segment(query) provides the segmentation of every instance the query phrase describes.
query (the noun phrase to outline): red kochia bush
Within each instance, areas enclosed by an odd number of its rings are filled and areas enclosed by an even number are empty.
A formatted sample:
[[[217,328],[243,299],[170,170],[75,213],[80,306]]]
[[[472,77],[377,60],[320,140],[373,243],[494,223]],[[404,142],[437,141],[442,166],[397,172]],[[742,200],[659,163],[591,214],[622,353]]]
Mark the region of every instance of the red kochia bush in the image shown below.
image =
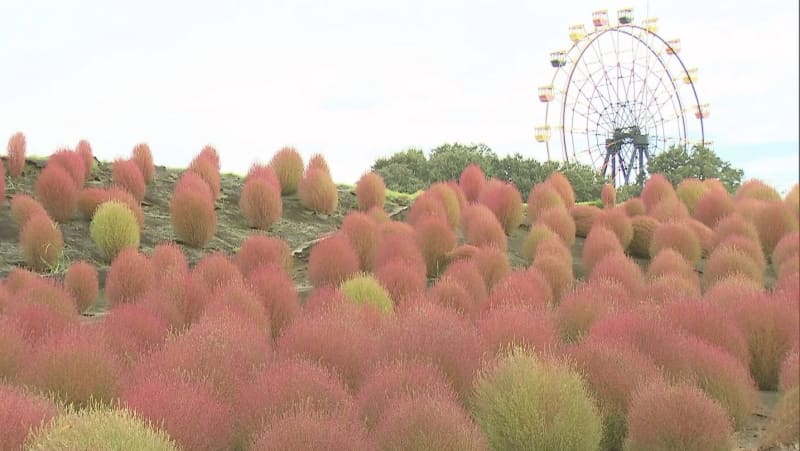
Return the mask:
[[[108,192],[105,188],[92,187],[88,187],[80,190],[78,194],[77,205],[78,209],[87,220],[91,220],[97,208],[104,202],[108,200]]]
[[[488,294],[485,282],[476,263],[471,260],[466,259],[450,263],[445,271],[439,279],[448,279],[456,281],[459,285],[463,286],[471,296],[475,304],[479,305],[484,301]]]
[[[653,257],[648,266],[647,272],[647,276],[650,280],[668,274],[677,274],[688,278],[697,277],[693,266],[680,254],[676,250],[669,248],[665,248],[660,251]]]
[[[574,275],[572,261],[551,253],[537,255],[532,266],[543,273],[553,291],[553,298],[555,303],[560,302],[561,298],[572,288],[574,281]]]
[[[151,288],[155,281],[155,271],[147,257],[133,248],[126,248],[119,252],[112,262],[105,283],[105,291],[109,306],[114,306],[126,303],[133,303],[142,298]]]
[[[44,271],[53,266],[58,259],[62,251],[64,243],[62,233],[60,227],[56,224],[44,213],[38,213],[27,221],[22,227],[19,235],[20,249],[25,259],[25,262],[33,269],[37,271]]]
[[[771,255],[776,245],[786,234],[798,232],[798,217],[779,200],[772,201],[765,202],[760,214],[756,216],[754,222],[759,234],[760,241],[766,255]]]
[[[541,212],[536,224],[541,224],[545,225],[558,235],[568,247],[573,245],[575,241],[576,231],[576,226],[572,217],[566,209],[562,208],[551,208]]]
[[[515,347],[523,347],[532,352],[540,354],[545,354],[555,349],[559,343],[558,335],[553,318],[547,310],[534,310],[518,305],[507,305],[496,307],[483,314],[481,318],[477,321],[477,325],[483,349],[489,355],[495,355]]]
[[[649,279],[644,291],[642,295],[642,299],[653,304],[661,304],[688,299],[695,300],[701,299],[701,291],[699,281],[697,277],[688,277],[678,274],[673,274],[664,275]]]
[[[433,275],[438,274],[445,266],[447,253],[454,249],[457,243],[457,237],[444,218],[438,217],[429,217],[419,221],[415,226],[415,237],[418,245],[424,256],[428,274]]]
[[[47,161],[47,166],[59,166],[69,174],[78,190],[84,185],[87,178],[87,174],[85,162],[81,156],[72,150],[66,149],[61,149],[52,154]]]
[[[563,199],[559,193],[550,183],[540,183],[533,186],[530,192],[527,200],[528,208],[528,218],[531,223],[535,222],[543,211],[552,208],[566,208]]]
[[[78,189],[70,175],[61,167],[57,165],[48,165],[40,174],[35,185],[36,196],[50,216],[55,220],[62,223],[70,220],[77,207]]]
[[[462,400],[466,400],[471,390],[473,377],[480,364],[480,348],[478,336],[474,327],[469,321],[462,318],[455,312],[446,308],[430,304],[420,304],[406,311],[387,327],[385,347],[386,357],[391,360],[401,358],[433,363],[443,372]]]
[[[688,451],[720,451],[734,449],[733,426],[727,413],[719,404],[708,397],[700,389],[687,385],[670,386],[663,383],[657,383],[642,389],[631,401],[628,418],[628,436],[625,442],[625,449],[630,451],[664,449],[673,449],[677,443],[680,449]]]
[[[233,282],[242,282],[242,276],[237,267],[227,255],[219,251],[217,251],[206,255],[197,262],[192,270],[193,282],[204,285],[206,291],[211,292],[223,286]]]
[[[767,262],[761,247],[758,242],[740,235],[733,235],[727,237],[718,245],[716,249],[724,248],[723,247],[735,249],[744,252],[763,272],[767,266]]]
[[[704,293],[704,300],[718,305],[724,308],[735,304],[740,300],[751,297],[757,297],[764,293],[763,285],[759,284],[743,274],[736,273],[719,280]]]
[[[21,176],[25,165],[26,149],[26,140],[24,135],[22,132],[18,132],[11,136],[8,142],[7,149],[8,154],[9,174],[12,178],[17,178]]]
[[[375,448],[364,427],[360,422],[349,417],[327,415],[312,411],[299,411],[264,424],[255,435],[249,449],[268,451],[297,450],[356,451],[369,451]]]
[[[562,198],[566,207],[571,208],[575,203],[575,195],[570,181],[561,172],[553,172],[548,177],[545,183],[549,183],[559,194]]]
[[[15,193],[10,200],[10,212],[12,217],[19,228],[22,228],[29,218],[39,213],[48,214],[44,208],[38,201],[26,194],[22,193]]]
[[[215,164],[214,160],[202,154],[200,154],[194,158],[187,169],[187,171],[196,173],[208,186],[212,194],[212,199],[216,199],[219,197],[221,190],[220,170],[218,164]]]
[[[487,290],[491,290],[511,269],[507,253],[500,250],[495,247],[486,247],[477,249],[471,258],[476,264],[486,284]]]
[[[22,388],[10,385],[0,384],[0,403],[3,407],[0,411],[0,451],[10,451],[22,449],[28,436],[39,428],[45,425],[58,414],[56,405],[48,399],[28,393]]]
[[[82,159],[85,165],[85,173],[88,177],[91,173],[92,169],[94,165],[94,158],[92,149],[90,144],[87,140],[83,139],[78,142],[76,146],[75,151]]]
[[[77,327],[61,335],[53,336],[42,343],[29,358],[20,375],[21,380],[34,387],[51,392],[59,399],[80,407],[89,405],[92,400],[103,402],[111,401],[118,394],[121,371],[120,363],[98,334],[86,327]]]
[[[406,218],[407,224],[415,225],[420,221],[429,217],[436,217],[443,218],[448,225],[449,222],[446,209],[440,197],[427,190],[416,198],[409,209]]]
[[[745,219],[739,214],[734,213],[727,216],[718,221],[717,225],[714,227],[711,248],[715,247],[722,241],[729,236],[734,235],[740,235],[759,243],[759,238],[758,231],[753,223]]]
[[[138,164],[132,160],[114,160],[112,167],[112,183],[117,186],[122,188],[129,192],[136,200],[140,202],[144,199],[146,192],[146,183]]]
[[[699,199],[693,212],[693,217],[712,229],[716,227],[717,223],[722,219],[735,211],[735,206],[733,200],[728,192],[723,190],[710,189]]]
[[[211,145],[205,145],[198,154],[196,158],[206,160],[210,162],[218,173],[221,169],[220,158],[216,148]]]
[[[140,357],[148,354],[158,348],[167,338],[169,331],[169,326],[167,322],[145,307],[137,304],[122,304],[110,310],[101,324],[104,339],[107,344],[125,365],[129,365],[139,360]]]
[[[556,320],[560,334],[563,340],[569,342],[577,341],[584,336],[594,322],[610,313],[631,308],[634,301],[627,292],[626,288],[616,281],[608,279],[599,279],[583,283],[579,285],[565,295],[559,304],[556,311]]]
[[[697,262],[701,255],[701,250],[700,243],[693,230],[684,223],[680,222],[666,222],[658,225],[652,237],[650,247],[650,256],[656,256],[660,250],[667,248],[672,248],[681,254],[685,259],[691,263]]]
[[[359,212],[351,212],[345,216],[340,227],[340,232],[349,239],[354,249],[359,257],[360,267],[363,271],[371,271],[374,266],[375,258],[381,238],[377,223],[369,216],[365,213]]]
[[[0,316],[0,380],[14,381],[21,366],[30,353],[30,347],[26,340],[23,331],[10,317]]]
[[[427,192],[431,195],[439,199],[444,207],[448,222],[451,228],[456,228],[460,222],[461,216],[462,201],[459,197],[457,185],[454,187],[446,183],[438,182],[430,186]]]
[[[156,275],[156,279],[160,280],[171,275],[184,275],[189,273],[188,263],[184,254],[180,247],[172,243],[160,243],[154,247],[150,260]]]
[[[373,172],[368,172],[363,174],[356,184],[355,191],[358,204],[360,210],[366,211],[374,207],[384,208],[386,197],[386,187],[383,179],[380,174]]]
[[[507,239],[504,229],[492,212],[482,206],[469,206],[465,213],[464,218],[463,231],[466,239],[466,243],[479,247],[488,246],[494,246],[505,251],[507,248]],[[468,217],[467,212],[471,212]]]
[[[601,198],[604,208],[614,208],[616,205],[616,190],[613,184],[607,183],[603,187],[601,191]]]
[[[586,237],[589,233],[593,225],[595,218],[601,213],[601,209],[593,205],[583,205],[579,204],[570,209],[570,213],[575,223],[576,231],[576,236],[582,237]]]
[[[345,235],[337,233],[318,242],[310,251],[308,266],[308,277],[313,286],[318,287],[329,285],[337,286],[352,275],[359,271],[359,258],[350,241]]]
[[[375,427],[374,434],[380,449],[435,450],[487,450],[486,439],[470,417],[457,402],[434,397],[402,398]]]
[[[507,235],[509,235],[518,228],[522,221],[523,212],[521,195],[518,189],[512,184],[495,179],[491,179],[484,188],[479,198],[479,202],[488,207],[495,215],[503,226]]]
[[[415,267],[404,261],[394,261],[380,266],[376,269],[374,274],[380,285],[387,290],[391,298],[397,305],[401,305],[406,300],[423,292],[426,286],[426,280],[424,264]]]
[[[275,265],[262,265],[251,272],[247,278],[247,282],[262,303],[271,321],[273,335],[277,337],[300,313],[300,303],[296,288],[290,276],[282,267]]]
[[[181,177],[176,185],[170,206],[171,221],[175,232],[184,242],[193,247],[202,247],[211,240],[216,232],[217,220],[211,191],[198,175],[192,172],[185,172]]]
[[[293,266],[293,258],[287,242],[280,238],[261,235],[251,235],[243,240],[239,250],[236,255],[235,262],[244,276],[246,276],[260,265],[277,265],[289,272]]]
[[[274,185],[265,177],[255,177],[245,181],[239,200],[239,208],[251,227],[266,230],[281,217],[283,206],[279,188]]]
[[[280,183],[274,171],[270,166],[258,163],[251,164],[251,166],[245,178],[245,183],[250,180],[254,178],[263,178],[272,185],[280,192]]]
[[[789,233],[784,236],[776,245],[771,256],[772,265],[776,268],[776,272],[780,273],[781,269],[785,264],[789,265],[791,261],[800,259],[800,233]]]
[[[380,338],[367,321],[363,307],[342,303],[333,308],[319,312],[319,314],[303,316],[289,326],[277,340],[278,354],[283,357],[295,357],[306,358],[317,362],[339,375],[347,386],[352,389],[359,387],[370,367],[380,355]]]
[[[302,205],[306,208],[318,213],[327,214],[331,214],[335,212],[338,206],[338,192],[329,172],[319,168],[309,168],[305,172],[298,185],[298,193]]]
[[[750,179],[740,185],[735,195],[736,201],[748,198],[760,200],[764,201],[781,200],[779,193],[773,188],[762,181],[757,179]]]
[[[205,450],[230,449],[235,445],[234,411],[231,406],[218,397],[210,386],[201,382],[183,379],[176,375],[170,376],[151,376],[135,382],[124,389],[121,398],[122,404],[153,424],[157,424],[164,430],[184,449]]]
[[[642,200],[638,197],[634,197],[629,199],[619,206],[625,211],[627,216],[632,218],[638,216],[646,214],[646,208]]]
[[[648,212],[661,202],[668,198],[677,197],[671,182],[666,177],[661,174],[651,174],[649,178],[644,185],[640,197],[646,207]]]
[[[327,162],[322,154],[317,153],[312,155],[309,159],[306,168],[306,170],[314,169],[318,169],[330,174],[330,170],[329,166]]]
[[[603,225],[616,234],[619,241],[623,248],[627,249],[633,238],[633,228],[631,220],[625,213],[622,208],[604,209],[594,220],[592,227]]]
[[[380,268],[388,264],[399,262],[405,264],[414,269],[419,269],[424,277],[425,271],[425,259],[417,244],[413,232],[412,228],[410,234],[393,232],[382,234],[382,239],[379,241],[375,257],[374,264],[374,268]]]
[[[292,147],[284,147],[277,152],[271,159],[270,164],[278,178],[281,188],[281,194],[286,195],[296,193],[298,185],[303,173],[304,167],[302,158],[297,150]]]
[[[154,167],[152,155],[150,148],[146,143],[139,143],[132,149],[131,160],[136,164],[140,171],[146,184],[152,183],[154,174]]]
[[[546,310],[553,301],[553,292],[545,275],[535,268],[526,270],[518,270],[508,273],[494,285],[489,296],[483,304],[482,308],[484,311],[503,306],[517,306],[532,310]]]
[[[68,267],[64,280],[64,287],[69,291],[76,303],[79,312],[82,312],[92,305],[99,295],[99,287],[98,274],[96,268],[91,264],[84,261],[75,261]]]
[[[788,354],[781,365],[779,376],[779,387],[781,391],[785,393],[798,386],[798,381],[800,378],[800,356],[797,349]]]
[[[473,318],[477,307],[472,297],[468,291],[455,280],[445,278],[438,281],[427,291],[427,298],[432,302],[455,311],[466,318]]]
[[[703,274],[703,282],[706,289],[710,288],[718,281],[733,275],[740,274],[749,278],[759,285],[763,285],[763,270],[758,265],[747,253],[740,249],[729,246],[723,246],[714,250],[706,261]]]
[[[465,167],[462,172],[459,179],[459,185],[463,191],[468,202],[477,202],[481,192],[485,186],[486,182],[485,176],[480,166],[473,163]]]
[[[360,416],[365,419],[368,427],[373,427],[399,400],[413,398],[440,399],[457,402],[457,396],[441,371],[431,363],[418,361],[398,360],[383,364],[370,374],[356,396],[356,401]]]
[[[342,381],[334,374],[325,368],[309,360],[291,358],[270,363],[250,381],[246,383],[236,395],[235,403],[238,420],[237,428],[242,439],[248,439],[264,422],[272,422],[281,417],[296,412],[313,411],[331,415],[353,415],[353,401]]]
[[[602,258],[611,253],[624,251],[615,233],[602,225],[597,225],[591,229],[584,243],[581,260],[586,273],[590,273],[594,267]]]

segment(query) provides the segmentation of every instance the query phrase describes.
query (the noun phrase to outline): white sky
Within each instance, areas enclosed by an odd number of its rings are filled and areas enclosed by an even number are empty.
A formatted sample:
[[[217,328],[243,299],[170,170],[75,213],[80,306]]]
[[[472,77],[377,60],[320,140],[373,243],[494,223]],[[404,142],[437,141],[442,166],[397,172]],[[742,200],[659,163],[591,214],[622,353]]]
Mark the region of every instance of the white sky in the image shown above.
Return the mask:
[[[240,1],[233,7],[218,1],[167,2],[51,1],[0,1],[0,140],[21,129],[28,135],[29,152],[43,155],[87,137],[101,159],[126,156],[136,142],[149,142],[158,165],[183,166],[208,142],[221,152],[224,171],[244,172],[254,160],[266,161],[281,145],[294,145],[305,155],[324,153],[338,182],[353,182],[378,157],[413,146],[429,149],[445,142],[484,142],[501,155],[518,152],[544,160],[544,147],[533,140],[533,126],[542,122],[544,108],[536,98],[536,88],[550,80],[549,51],[568,46],[567,26],[577,22],[590,24],[592,10],[634,6],[637,23],[649,13],[660,18],[660,36],[682,38],[684,62],[701,69],[697,89],[702,102],[711,102],[712,116],[705,125],[719,155],[745,168],[748,176],[759,176],[783,188],[797,180],[798,132],[798,5],[796,1],[675,1],[625,2],[571,1],[565,2],[448,0]],[[774,175],[771,160],[781,163],[782,175]]]

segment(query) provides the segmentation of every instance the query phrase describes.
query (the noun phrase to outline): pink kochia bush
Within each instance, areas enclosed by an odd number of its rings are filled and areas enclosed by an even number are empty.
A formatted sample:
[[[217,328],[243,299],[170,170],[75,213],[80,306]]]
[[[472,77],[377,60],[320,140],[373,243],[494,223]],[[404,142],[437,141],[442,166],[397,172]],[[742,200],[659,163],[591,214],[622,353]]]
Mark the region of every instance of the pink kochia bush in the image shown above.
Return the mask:
[[[261,265],[248,275],[247,282],[252,289],[263,306],[270,319],[273,335],[277,337],[289,325],[296,319],[300,312],[300,304],[298,294],[290,275],[281,267],[276,265]]]
[[[377,222],[365,213],[359,212],[351,212],[345,216],[340,227],[340,233],[344,234],[350,241],[354,249],[359,256],[360,268],[365,271],[371,271],[373,268],[377,249],[381,239]]]
[[[702,250],[698,238],[690,227],[682,222],[667,222],[659,224],[652,237],[650,247],[650,255],[653,256],[657,255],[659,251],[665,248],[670,248],[674,249],[682,255],[685,259],[691,263],[696,262],[700,258]]]
[[[543,273],[536,269],[519,270],[508,273],[493,286],[490,293],[482,307],[484,311],[503,306],[519,306],[533,311],[538,310],[546,310],[553,301],[553,292],[548,281]]]
[[[104,339],[107,344],[124,365],[132,365],[142,357],[148,355],[164,343],[169,333],[169,327],[168,323],[146,307],[138,304],[122,304],[110,310],[103,320],[101,327]]]
[[[248,237],[243,240],[239,250],[236,255],[235,262],[243,276],[245,276],[262,265],[277,265],[289,272],[293,266],[293,258],[289,247],[286,241],[280,238],[256,234]]]
[[[590,280],[596,280],[602,278],[606,278],[618,281],[626,288],[631,296],[636,297],[643,292],[645,285],[644,275],[638,264],[622,253],[611,253],[602,258],[594,267],[590,275]]]
[[[597,225],[592,228],[585,240],[582,252],[582,262],[586,273],[590,273],[594,267],[602,258],[611,253],[620,253],[624,251],[615,233],[602,225]]]
[[[386,198],[386,187],[383,179],[380,174],[373,172],[368,172],[363,174],[356,184],[355,191],[359,209],[363,211],[367,211],[374,207],[383,209]]]
[[[236,266],[228,256],[220,251],[217,251],[206,255],[197,262],[192,270],[193,282],[199,285],[203,285],[204,290],[208,292],[212,292],[225,285],[232,282],[241,282],[242,278],[241,274]]]
[[[87,172],[86,171],[85,162],[82,157],[72,150],[66,149],[61,149],[52,154],[48,159],[47,166],[59,166],[69,174],[73,181],[77,189],[80,189],[86,181]]]
[[[150,148],[146,143],[139,143],[132,149],[131,159],[138,167],[143,177],[145,184],[149,184],[152,183],[154,175],[154,167],[152,155]]]
[[[477,202],[481,192],[485,186],[486,180],[485,176],[480,166],[476,164],[470,164],[464,168],[459,179],[459,186],[463,191],[468,202]]]
[[[734,448],[733,426],[728,415],[720,405],[705,395],[700,389],[687,385],[670,386],[663,383],[655,383],[639,391],[630,404],[628,420],[628,436],[625,442],[625,449],[630,451],[664,449],[677,449],[674,444],[678,444],[679,449],[689,451],[726,451]]]
[[[502,250],[507,250],[507,239],[504,229],[497,219],[488,208],[478,205],[467,207],[463,219],[463,230],[467,243],[478,247],[489,246],[494,246]]]
[[[361,422],[348,417],[328,415],[313,411],[302,411],[293,413],[264,424],[254,437],[249,449],[269,451],[296,450],[355,451],[368,451],[376,449]]]
[[[189,273],[188,263],[184,254],[180,247],[172,243],[160,243],[154,247],[153,251],[150,257],[151,263],[154,269],[157,280],[162,280],[166,277],[174,275],[185,275]]]
[[[20,387],[0,383],[0,403],[3,407],[0,411],[0,450],[7,451],[22,449],[28,436],[56,416],[58,412],[55,404],[48,399],[27,392]]]
[[[151,288],[155,281],[155,272],[149,259],[134,248],[125,248],[113,260],[106,279],[105,290],[109,305],[114,306],[126,303],[134,303],[145,295]]]
[[[312,249],[309,256],[308,269],[308,278],[313,286],[318,287],[329,285],[337,286],[354,274],[358,272],[360,267],[359,258],[350,241],[344,234],[337,233],[318,242]]]
[[[22,227],[19,235],[20,249],[29,267],[37,271],[44,271],[53,266],[59,258],[64,246],[62,233],[60,227],[55,223],[43,211],[31,217]]]
[[[146,192],[146,183],[138,164],[132,160],[115,160],[112,166],[112,180],[113,184],[129,192],[136,200],[140,202],[144,199]]]
[[[16,193],[11,198],[9,203],[11,216],[18,227],[22,228],[27,221],[36,214],[41,213],[47,215],[46,211],[39,201],[24,193]]]
[[[60,166],[56,165],[48,165],[40,174],[36,182],[35,187],[36,196],[50,216],[55,220],[62,223],[70,220],[77,207],[78,189],[69,173]]]
[[[277,152],[270,161],[270,166],[275,172],[280,183],[281,191],[282,195],[294,194],[297,190],[304,168],[302,158],[297,150],[291,147],[284,147]]]
[[[280,194],[280,188],[276,186],[266,177],[252,177],[245,181],[239,200],[239,207],[243,215],[247,220],[250,226],[262,230],[266,230],[281,217],[283,209],[282,200]]]
[[[202,247],[211,240],[216,232],[217,221],[212,194],[205,182],[195,173],[187,171],[181,177],[176,185],[170,206],[171,219],[174,231],[184,242],[193,247]]]
[[[216,151],[214,151],[214,157],[202,152],[195,157],[191,162],[187,170],[196,174],[205,182],[211,191],[214,200],[220,196],[221,190],[221,180],[218,156],[216,156]]]
[[[431,217],[421,220],[415,227],[415,234],[417,243],[423,254],[425,259],[428,274],[433,275],[438,274],[445,266],[447,253],[454,249],[457,243],[457,238],[455,234],[449,226],[444,218],[440,217]]]
[[[213,388],[207,383],[182,378],[178,375],[150,375],[125,387],[120,398],[123,405],[136,413],[146,420],[159,425],[183,448],[202,450],[231,449],[234,445],[236,439],[233,411],[232,407],[214,392]]]
[[[331,214],[335,212],[338,206],[338,192],[329,172],[323,169],[310,167],[305,172],[298,185],[298,193],[302,205],[306,208],[318,213],[325,214]]]
[[[54,335],[44,341],[29,358],[20,375],[20,379],[28,385],[53,393],[57,399],[80,407],[89,405],[92,401],[109,402],[118,395],[121,372],[121,364],[97,333],[87,327],[76,327],[60,335]]]
[[[495,215],[502,225],[507,235],[509,235],[518,228],[522,221],[523,215],[523,211],[521,195],[518,189],[512,184],[495,179],[491,179],[482,191],[478,201],[489,208]]]
[[[90,144],[87,140],[83,139],[78,142],[76,146],[75,151],[82,159],[85,165],[85,172],[88,177],[91,173],[92,169],[94,165],[94,158],[92,149]]]
[[[18,132],[11,136],[8,142],[7,149],[8,154],[9,174],[12,178],[17,178],[21,176],[25,165],[26,151],[26,140],[24,135],[22,132]]]
[[[92,305],[99,295],[99,284],[97,270],[93,265],[84,261],[76,261],[71,264],[67,270],[64,280],[64,286],[70,293],[76,302],[79,312],[82,312]]]
[[[798,232],[798,218],[781,200],[772,200],[774,201],[765,202],[760,214],[756,216],[754,221],[759,234],[760,241],[763,247],[765,255],[771,255],[776,245],[786,234]]]
[[[477,326],[484,351],[489,355],[496,355],[514,347],[523,347],[532,353],[545,354],[555,350],[559,342],[557,330],[552,315],[545,310],[533,310],[518,306],[509,305],[495,308],[483,314],[477,322]]]
[[[625,287],[618,282],[610,279],[598,279],[582,283],[566,294],[559,304],[556,311],[556,320],[560,334],[563,340],[569,342],[577,341],[583,337],[594,322],[613,312],[631,308],[633,301]]]
[[[0,380],[14,381],[19,370],[23,362],[27,357],[30,352],[30,346],[26,340],[22,330],[10,317],[0,317]]]

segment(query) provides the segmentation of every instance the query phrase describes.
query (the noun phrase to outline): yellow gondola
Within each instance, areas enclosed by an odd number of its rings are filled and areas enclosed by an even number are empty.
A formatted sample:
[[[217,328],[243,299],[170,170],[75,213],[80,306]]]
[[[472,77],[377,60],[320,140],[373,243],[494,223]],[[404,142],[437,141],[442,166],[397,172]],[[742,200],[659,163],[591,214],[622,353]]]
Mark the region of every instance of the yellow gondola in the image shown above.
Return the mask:
[[[577,24],[569,27],[569,36],[572,41],[576,43],[586,37],[586,27],[582,24]]]
[[[689,68],[686,72],[683,77],[683,83],[685,84],[689,84],[696,83],[698,78],[698,69],[696,68]]]
[[[554,98],[554,89],[552,85],[544,86],[538,88],[538,97],[541,102],[551,102]]]
[[[676,38],[677,39],[672,39],[667,41],[668,46],[666,50],[666,53],[672,55],[677,54],[680,52],[681,48],[681,40]]]
[[[593,23],[595,27],[603,27],[608,25],[608,15],[607,10],[600,10],[592,12],[592,17]]]
[[[549,126],[536,126],[535,129],[535,138],[537,142],[546,142],[550,140],[551,134],[551,130]]]
[[[643,28],[645,28],[648,32],[653,33],[657,33],[658,29],[658,18],[652,17],[654,18],[648,18],[643,21]]]
[[[633,22],[633,8],[625,8],[618,11],[618,23],[624,25],[629,24]]]

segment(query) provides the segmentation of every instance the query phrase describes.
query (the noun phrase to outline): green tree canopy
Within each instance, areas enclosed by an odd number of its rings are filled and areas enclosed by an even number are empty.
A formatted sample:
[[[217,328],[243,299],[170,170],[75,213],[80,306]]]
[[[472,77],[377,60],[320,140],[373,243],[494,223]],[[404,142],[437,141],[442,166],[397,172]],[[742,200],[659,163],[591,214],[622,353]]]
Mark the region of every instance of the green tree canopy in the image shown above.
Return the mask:
[[[648,163],[648,173],[660,173],[666,177],[675,185],[687,178],[696,178],[702,180],[710,178],[718,178],[730,192],[734,192],[742,182],[743,173],[741,169],[733,168],[729,162],[723,160],[709,148],[702,146],[693,146],[691,150],[687,150],[684,146],[676,146],[651,158]]]

